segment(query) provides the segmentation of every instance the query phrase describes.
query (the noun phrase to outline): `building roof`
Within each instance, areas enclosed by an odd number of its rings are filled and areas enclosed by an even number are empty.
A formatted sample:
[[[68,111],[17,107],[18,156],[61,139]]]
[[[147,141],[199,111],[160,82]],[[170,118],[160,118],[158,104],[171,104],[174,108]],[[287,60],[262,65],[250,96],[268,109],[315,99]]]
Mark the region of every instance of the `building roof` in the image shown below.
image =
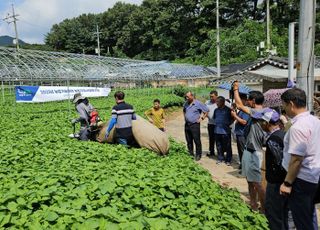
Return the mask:
[[[255,84],[263,82],[263,80],[267,80],[273,82],[285,82],[288,80],[287,77],[283,78],[278,77],[274,78],[275,77],[266,76],[250,72],[247,71],[247,72],[240,73],[232,75],[218,79],[212,80],[211,84],[215,85],[219,85],[225,83],[231,83],[237,80],[238,81],[245,84]]]

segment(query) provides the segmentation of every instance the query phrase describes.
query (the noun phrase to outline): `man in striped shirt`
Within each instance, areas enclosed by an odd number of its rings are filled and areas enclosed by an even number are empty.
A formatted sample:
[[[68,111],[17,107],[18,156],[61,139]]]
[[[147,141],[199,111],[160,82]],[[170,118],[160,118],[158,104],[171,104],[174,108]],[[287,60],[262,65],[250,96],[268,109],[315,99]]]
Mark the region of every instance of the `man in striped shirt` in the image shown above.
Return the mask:
[[[124,99],[125,95],[123,91],[119,91],[114,94],[116,104],[112,109],[112,116],[107,130],[106,137],[107,138],[110,132],[115,125],[115,139],[116,143],[124,145],[129,145],[129,146],[134,144],[134,139],[132,129],[132,120],[136,120],[136,117],[135,112],[132,105],[125,103]]]

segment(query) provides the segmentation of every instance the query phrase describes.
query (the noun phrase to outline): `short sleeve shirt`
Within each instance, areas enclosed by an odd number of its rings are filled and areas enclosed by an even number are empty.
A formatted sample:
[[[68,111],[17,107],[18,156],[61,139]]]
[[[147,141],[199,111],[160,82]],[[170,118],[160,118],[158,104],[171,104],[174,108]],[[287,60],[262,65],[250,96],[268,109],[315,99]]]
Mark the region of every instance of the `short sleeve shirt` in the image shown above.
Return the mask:
[[[195,100],[190,104],[188,104],[188,102],[185,103],[183,109],[185,120],[188,123],[197,123],[200,117],[202,112],[209,112],[209,110],[206,105],[197,100]]]
[[[217,134],[230,134],[231,132],[230,125],[232,124],[233,120],[231,116],[231,109],[225,106],[222,108],[217,108],[214,113],[214,118],[215,124],[214,133]]]
[[[207,100],[209,101],[205,101],[207,102],[205,103],[208,108],[209,112],[208,113],[208,124],[212,124],[212,125],[216,124],[214,122],[214,117],[213,119],[214,112],[217,107],[217,104],[216,103],[211,101],[212,100]]]
[[[153,121],[153,123],[156,127],[160,128],[164,128],[164,124],[163,119],[165,119],[164,109],[160,108],[157,110],[153,108],[152,108],[148,110],[144,113],[148,116],[150,116]]]
[[[245,129],[247,125],[248,125],[250,124],[243,125],[238,122],[237,122],[235,126],[235,134],[238,136],[244,136]],[[239,111],[238,116],[242,119],[247,121],[248,122],[250,118],[250,115],[242,111]]]
[[[253,120],[246,141],[246,148],[248,148],[248,149],[261,152],[264,144],[266,140],[266,134],[258,122]],[[251,107],[250,112],[251,116],[252,115],[256,112],[263,109],[252,109]]]
[[[320,140],[320,120],[313,116],[309,112],[305,112],[298,115],[292,119],[292,125],[286,134],[284,140],[284,156],[282,164],[284,168],[288,171],[289,163],[291,159],[291,155],[297,155],[303,157],[302,165],[297,176],[298,178],[311,183],[318,183],[320,174],[320,150],[319,146]]]

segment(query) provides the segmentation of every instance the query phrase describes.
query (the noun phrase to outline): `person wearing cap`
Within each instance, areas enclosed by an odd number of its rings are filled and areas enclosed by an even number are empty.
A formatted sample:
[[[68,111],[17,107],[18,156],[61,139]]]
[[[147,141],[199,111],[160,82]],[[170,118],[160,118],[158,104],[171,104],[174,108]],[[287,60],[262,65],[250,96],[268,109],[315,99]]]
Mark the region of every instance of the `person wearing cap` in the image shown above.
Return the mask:
[[[265,142],[265,133],[260,125],[257,121],[253,120],[249,128],[248,134],[246,138],[245,147],[242,158],[242,172],[241,170],[242,175],[246,177],[248,184],[250,200],[250,205],[253,210],[258,210],[258,206],[257,197],[259,198],[260,204],[260,210],[263,214],[264,210],[265,190],[262,185],[262,177],[261,170],[263,155],[263,146]],[[251,116],[255,113],[263,110],[264,95],[258,91],[250,91],[247,102],[248,107],[243,104],[239,92],[239,84],[236,80],[233,85],[234,97],[237,108]]]
[[[306,107],[307,98],[305,93],[302,89],[294,88],[286,91],[281,96],[283,107],[287,114],[291,119],[291,125],[284,138],[284,149],[282,165],[287,172],[285,179],[280,188],[280,193],[283,195],[288,197],[288,204],[292,214],[293,220],[297,230],[302,230],[317,229],[314,217],[315,210],[314,199],[317,190],[320,174],[320,150],[319,146],[320,138],[320,120],[310,114]]]
[[[267,183],[265,205],[265,214],[268,220],[270,230],[282,230],[288,229],[288,202],[286,197],[280,195],[279,190],[281,185],[284,181],[286,175],[286,171],[282,166],[283,153],[284,145],[283,140],[286,133],[281,129],[280,124],[281,122],[279,113],[274,110],[269,108],[266,108],[261,111],[255,113],[252,117],[257,120],[260,124],[263,130],[268,134],[266,142],[266,152],[265,156],[266,168],[266,177]]]
[[[87,98],[82,96],[81,93],[76,93],[73,98],[72,102],[75,104],[75,108],[76,110],[79,115],[79,117],[71,120],[71,123],[74,124],[80,122],[79,140],[86,141],[90,140],[89,139],[89,130],[90,118],[90,114],[94,109],[92,105],[89,102]]]

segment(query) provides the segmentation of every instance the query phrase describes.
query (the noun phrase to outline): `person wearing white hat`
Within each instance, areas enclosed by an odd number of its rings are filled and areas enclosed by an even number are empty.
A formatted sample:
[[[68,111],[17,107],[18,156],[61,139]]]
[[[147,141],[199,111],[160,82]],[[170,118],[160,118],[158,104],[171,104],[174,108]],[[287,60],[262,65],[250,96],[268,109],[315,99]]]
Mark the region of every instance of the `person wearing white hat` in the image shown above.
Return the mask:
[[[79,122],[80,122],[80,126],[79,137],[78,139],[84,141],[88,141],[89,139],[89,132],[90,118],[90,114],[94,109],[93,107],[89,102],[87,98],[81,95],[81,93],[76,93],[73,98],[72,101],[75,105],[76,110],[79,115],[79,117],[71,120],[71,123],[74,125]]]

